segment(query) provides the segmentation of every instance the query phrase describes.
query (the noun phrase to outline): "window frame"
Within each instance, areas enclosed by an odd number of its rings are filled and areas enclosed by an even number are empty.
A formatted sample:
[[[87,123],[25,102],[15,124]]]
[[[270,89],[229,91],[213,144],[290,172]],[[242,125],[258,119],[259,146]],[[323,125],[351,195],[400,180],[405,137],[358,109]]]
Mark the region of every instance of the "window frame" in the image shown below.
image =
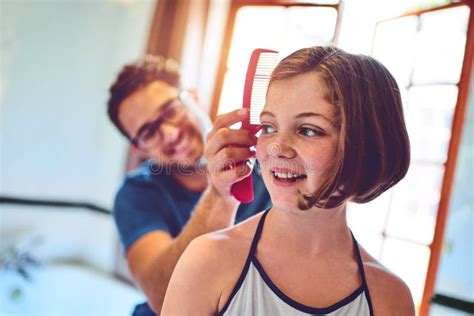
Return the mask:
[[[419,315],[428,315],[429,313],[431,300],[435,295],[434,291],[437,273],[439,268],[446,227],[456,168],[466,114],[470,83],[474,70],[473,66],[474,48],[474,2],[471,0],[463,0],[437,7],[422,10],[418,10],[390,18],[378,21],[374,30],[377,28],[378,24],[389,21],[410,16],[418,16],[427,13],[449,9],[462,6],[468,6],[470,9],[465,48],[460,79],[456,85],[458,88],[458,94],[456,103],[453,114],[451,133],[448,147],[447,158],[444,164],[444,173],[440,190],[440,198],[437,213],[433,239],[429,245],[430,255],[421,304],[419,310]],[[381,233],[385,239],[385,231]]]
[[[225,75],[227,71],[227,63],[230,52],[230,47],[232,42],[236,18],[238,10],[245,6],[272,6],[295,7],[326,7],[336,9],[337,15],[334,35],[332,41],[333,46],[337,43],[340,31],[343,6],[343,1],[341,0],[336,4],[326,4],[319,1],[282,0],[232,0],[232,1],[229,11],[223,39],[220,52],[218,68],[217,69],[216,78],[211,105],[209,114],[213,122],[214,121],[218,112],[219,103],[223,88]]]

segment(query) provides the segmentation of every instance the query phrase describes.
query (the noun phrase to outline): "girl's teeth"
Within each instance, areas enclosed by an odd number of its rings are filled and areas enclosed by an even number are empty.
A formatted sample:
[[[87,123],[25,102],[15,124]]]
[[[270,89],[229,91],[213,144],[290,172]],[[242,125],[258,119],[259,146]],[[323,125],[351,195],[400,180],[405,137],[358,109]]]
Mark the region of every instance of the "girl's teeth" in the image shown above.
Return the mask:
[[[297,174],[287,173],[274,172],[275,176],[279,178],[289,178],[289,179],[293,178],[297,178],[298,176]]]

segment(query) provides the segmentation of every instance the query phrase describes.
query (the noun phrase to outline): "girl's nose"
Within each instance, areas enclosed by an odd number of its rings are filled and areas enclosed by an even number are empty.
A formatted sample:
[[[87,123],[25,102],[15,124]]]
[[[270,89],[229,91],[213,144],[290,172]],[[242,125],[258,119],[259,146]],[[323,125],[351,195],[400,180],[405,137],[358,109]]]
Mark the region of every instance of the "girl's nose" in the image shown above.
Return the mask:
[[[296,157],[296,151],[292,148],[291,143],[288,139],[282,138],[279,139],[273,142],[267,147],[267,151],[269,155],[270,156],[276,158],[282,158],[291,159]]]

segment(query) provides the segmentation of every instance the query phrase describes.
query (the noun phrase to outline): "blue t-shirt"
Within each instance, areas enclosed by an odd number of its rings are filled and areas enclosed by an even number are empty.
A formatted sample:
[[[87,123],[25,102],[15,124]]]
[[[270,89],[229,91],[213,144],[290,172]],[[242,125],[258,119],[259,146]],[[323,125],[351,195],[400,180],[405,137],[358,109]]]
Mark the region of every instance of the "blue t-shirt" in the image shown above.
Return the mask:
[[[175,180],[169,174],[165,168],[161,169],[151,168],[150,162],[146,162],[137,169],[128,174],[122,186],[117,193],[113,210],[113,214],[119,233],[122,244],[126,250],[143,235],[156,230],[167,231],[173,238],[177,236],[188,221],[202,193],[190,191],[184,188]],[[271,201],[260,174],[258,164],[256,164],[253,173],[253,181],[255,200],[248,204],[241,204],[238,209],[236,217],[236,224],[272,206]],[[136,307],[133,315],[155,315],[145,302]]]

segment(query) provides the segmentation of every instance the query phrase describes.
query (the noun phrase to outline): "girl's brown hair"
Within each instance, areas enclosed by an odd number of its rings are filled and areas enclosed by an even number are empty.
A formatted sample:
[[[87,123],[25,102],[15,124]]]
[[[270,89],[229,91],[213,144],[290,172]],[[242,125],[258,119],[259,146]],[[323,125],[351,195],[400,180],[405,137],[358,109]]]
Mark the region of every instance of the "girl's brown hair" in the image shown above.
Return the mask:
[[[393,77],[385,67],[375,59],[367,56],[350,54],[334,47],[312,47],[298,50],[282,60],[273,72],[270,83],[308,73],[316,73],[325,85],[326,99],[337,107],[337,123],[340,128],[340,137],[336,157],[332,168],[327,174],[319,189],[310,196],[301,195],[299,206],[302,209],[308,209],[314,205],[325,208],[332,208],[349,200],[362,203],[372,200],[400,181],[408,171],[410,156],[409,141],[403,115],[403,111],[399,88]]]

